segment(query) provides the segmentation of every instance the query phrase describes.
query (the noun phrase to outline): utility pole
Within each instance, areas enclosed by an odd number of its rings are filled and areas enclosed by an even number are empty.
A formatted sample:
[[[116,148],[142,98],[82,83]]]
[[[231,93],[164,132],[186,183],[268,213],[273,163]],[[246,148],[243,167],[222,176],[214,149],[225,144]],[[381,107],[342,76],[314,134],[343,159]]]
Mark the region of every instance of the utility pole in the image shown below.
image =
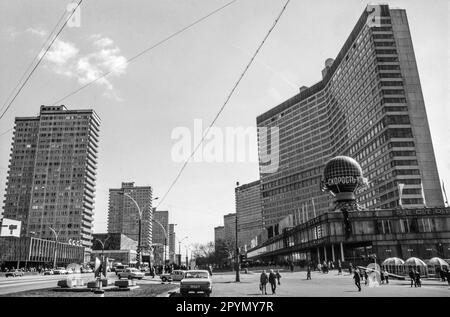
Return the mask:
[[[235,255],[236,277],[235,281],[240,283],[239,261],[239,256],[238,237],[238,214],[236,209],[235,220],[235,244],[236,250]],[[236,188],[236,193],[238,193],[240,189]],[[236,186],[238,187],[239,185],[239,182],[236,182]],[[236,205],[237,203],[237,196],[236,198]]]

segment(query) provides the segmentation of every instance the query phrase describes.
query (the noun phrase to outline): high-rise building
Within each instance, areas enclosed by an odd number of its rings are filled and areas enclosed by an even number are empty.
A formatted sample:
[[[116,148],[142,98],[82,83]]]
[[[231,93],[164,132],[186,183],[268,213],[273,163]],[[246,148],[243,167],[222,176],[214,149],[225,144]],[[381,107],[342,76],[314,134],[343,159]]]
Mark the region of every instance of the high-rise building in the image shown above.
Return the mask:
[[[175,251],[176,245],[175,224],[169,224],[169,233],[168,231],[169,239],[169,254],[168,258],[170,263],[175,263]]]
[[[322,72],[322,80],[310,87],[302,87],[299,93],[256,118],[258,127],[278,128],[279,138],[272,146],[271,135],[262,130],[259,136],[259,152],[269,149],[279,157],[278,169],[272,173],[261,173],[261,178],[263,225],[268,228],[268,236],[277,235],[277,222],[288,215],[294,215],[296,225],[330,209],[331,198],[320,191],[320,183],[324,165],[330,158],[339,155],[348,155],[360,162],[364,173],[370,182],[368,187],[357,192],[358,201],[365,208],[394,208],[401,205],[405,208],[444,206],[422,91],[406,12],[402,9],[390,9],[388,5],[370,6],[364,11],[335,59],[328,59]],[[260,166],[264,165],[260,156]]]
[[[219,241],[224,241],[225,236],[224,231],[224,226],[219,226],[214,228],[214,240],[216,245]]]
[[[121,233],[138,242],[139,232],[139,208],[142,213],[141,232],[141,245],[144,251],[148,251],[151,245],[152,239],[152,186],[135,186],[133,182],[123,182],[120,189],[109,189],[109,196],[108,223],[108,233]]]
[[[226,215],[224,215],[224,242],[228,245],[234,248],[236,240],[236,213],[230,213]]]
[[[260,181],[258,180],[235,188],[236,211],[238,222],[238,243],[239,247],[250,248],[251,240],[260,234],[262,229],[262,207],[261,200]]]
[[[153,216],[154,222],[153,231],[152,244],[154,245],[154,249],[155,259],[156,263],[164,263],[169,257],[168,251],[169,241],[167,236],[169,231],[169,211],[165,210],[159,210],[153,209]]]
[[[92,245],[92,234],[95,187],[100,118],[93,110],[70,110],[62,106],[41,106],[39,115],[31,117],[16,117],[15,123],[10,162],[6,186],[5,203],[3,217],[22,221],[21,234],[27,236],[31,233],[37,238],[54,240],[55,236],[50,227],[58,233],[58,241],[65,242],[72,240],[81,241],[88,254]]]

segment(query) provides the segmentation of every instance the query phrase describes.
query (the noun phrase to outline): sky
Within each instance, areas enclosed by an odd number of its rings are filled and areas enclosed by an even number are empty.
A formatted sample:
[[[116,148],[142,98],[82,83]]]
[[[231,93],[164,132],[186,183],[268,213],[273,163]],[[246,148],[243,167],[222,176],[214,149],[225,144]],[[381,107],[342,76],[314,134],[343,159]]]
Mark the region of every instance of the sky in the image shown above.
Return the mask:
[[[107,232],[108,189],[121,187],[121,182],[134,181],[136,185],[154,187],[154,197],[163,197],[183,164],[174,151],[183,142],[193,147],[200,121],[205,129],[222,105],[229,92],[284,5],[285,0],[240,0],[128,64],[126,60],[228,2],[224,0],[154,0],[150,1],[84,0],[77,16],[63,31],[0,123],[0,193],[4,193],[11,145],[13,124],[15,116],[33,116],[38,114],[40,105],[50,105],[105,72],[111,74],[59,103],[71,109],[93,108],[101,118],[100,136],[95,205],[94,232]],[[291,0],[284,14],[216,123],[215,135],[225,134],[227,128],[255,128],[257,116],[296,94],[302,85],[309,86],[320,81],[325,59],[336,56],[368,3],[359,0],[329,1],[311,1]],[[244,147],[249,153],[243,160],[236,157],[220,162],[209,162],[204,158],[190,163],[159,209],[169,210],[171,223],[176,223],[177,237],[189,237],[184,243],[205,243],[214,239],[214,226],[223,225],[223,215],[235,212],[235,182],[246,183],[259,179],[258,165],[251,154],[257,154],[256,138],[251,137]],[[449,90],[450,42],[449,25],[450,1],[434,0],[432,5],[422,0],[383,1],[407,11],[440,178],[444,180],[450,193]],[[59,0],[0,1],[0,102],[2,107],[30,62],[36,55],[70,2]],[[191,131],[191,143],[185,133]]]

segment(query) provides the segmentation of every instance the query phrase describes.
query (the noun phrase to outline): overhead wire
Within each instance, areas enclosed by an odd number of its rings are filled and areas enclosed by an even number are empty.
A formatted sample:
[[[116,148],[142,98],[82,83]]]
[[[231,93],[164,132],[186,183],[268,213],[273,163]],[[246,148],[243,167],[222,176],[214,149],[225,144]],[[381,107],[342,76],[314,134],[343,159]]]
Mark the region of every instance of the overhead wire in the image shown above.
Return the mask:
[[[181,176],[186,167],[199,148],[203,143],[207,136],[210,130],[214,125],[217,120],[227,105],[233,94],[255,59],[259,52],[270,35],[277,24],[279,20],[285,11],[288,4],[289,4],[290,0],[287,0],[274,22],[259,45],[241,74],[240,75],[230,91],[221,107],[208,127],[203,134],[201,139],[189,156],[185,161],[182,166],[175,178],[172,182],[168,189],[159,201],[159,202],[156,208],[158,208],[164,201]]]
[[[73,10],[70,15],[65,22],[61,27],[57,34],[54,37],[48,46],[43,53],[39,58],[36,64],[28,75],[25,80],[20,86],[20,87],[6,107],[2,107],[2,109],[5,108],[1,115],[0,116],[0,120],[2,119],[13,103],[35,71],[40,64],[47,53],[53,44],[65,27],[72,16],[81,4],[83,0],[79,0],[76,7]]]

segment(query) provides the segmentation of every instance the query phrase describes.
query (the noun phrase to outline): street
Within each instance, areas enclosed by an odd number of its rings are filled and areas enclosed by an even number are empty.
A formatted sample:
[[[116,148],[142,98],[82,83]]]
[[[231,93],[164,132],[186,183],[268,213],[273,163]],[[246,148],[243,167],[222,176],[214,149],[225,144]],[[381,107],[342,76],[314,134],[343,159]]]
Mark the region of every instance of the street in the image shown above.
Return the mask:
[[[347,272],[342,275],[337,275],[337,271],[331,271],[327,274],[316,272],[312,272],[312,280],[306,280],[306,272],[285,272],[281,271],[281,285],[277,285],[276,291],[276,295],[271,295],[270,284],[267,285],[267,293],[264,297],[280,296],[287,297],[319,297],[323,296],[342,297],[350,296],[367,297],[426,297],[430,296],[445,297],[450,297],[450,288],[447,282],[440,282],[436,280],[430,280],[422,279],[422,288],[411,288],[409,280],[390,280],[388,285],[382,285],[378,287],[368,287],[362,282],[362,291],[358,292],[351,276]],[[259,287],[259,279],[260,271],[241,275],[240,276],[241,283],[235,283],[235,274],[231,272],[224,274],[213,274],[213,288],[212,297],[247,297],[262,296]]]
[[[11,278],[13,277],[4,278],[6,277],[0,277],[0,296],[6,294],[32,290],[36,290],[48,288],[57,287],[57,281],[60,280],[70,278],[81,278],[86,282],[94,280],[94,273],[89,273],[87,274],[56,275],[34,275],[19,277]],[[138,281],[138,284],[144,284],[153,283],[160,284],[161,282],[158,276],[152,279],[150,276],[146,276],[143,280]],[[108,279],[114,281],[118,279],[115,273],[108,273]]]

